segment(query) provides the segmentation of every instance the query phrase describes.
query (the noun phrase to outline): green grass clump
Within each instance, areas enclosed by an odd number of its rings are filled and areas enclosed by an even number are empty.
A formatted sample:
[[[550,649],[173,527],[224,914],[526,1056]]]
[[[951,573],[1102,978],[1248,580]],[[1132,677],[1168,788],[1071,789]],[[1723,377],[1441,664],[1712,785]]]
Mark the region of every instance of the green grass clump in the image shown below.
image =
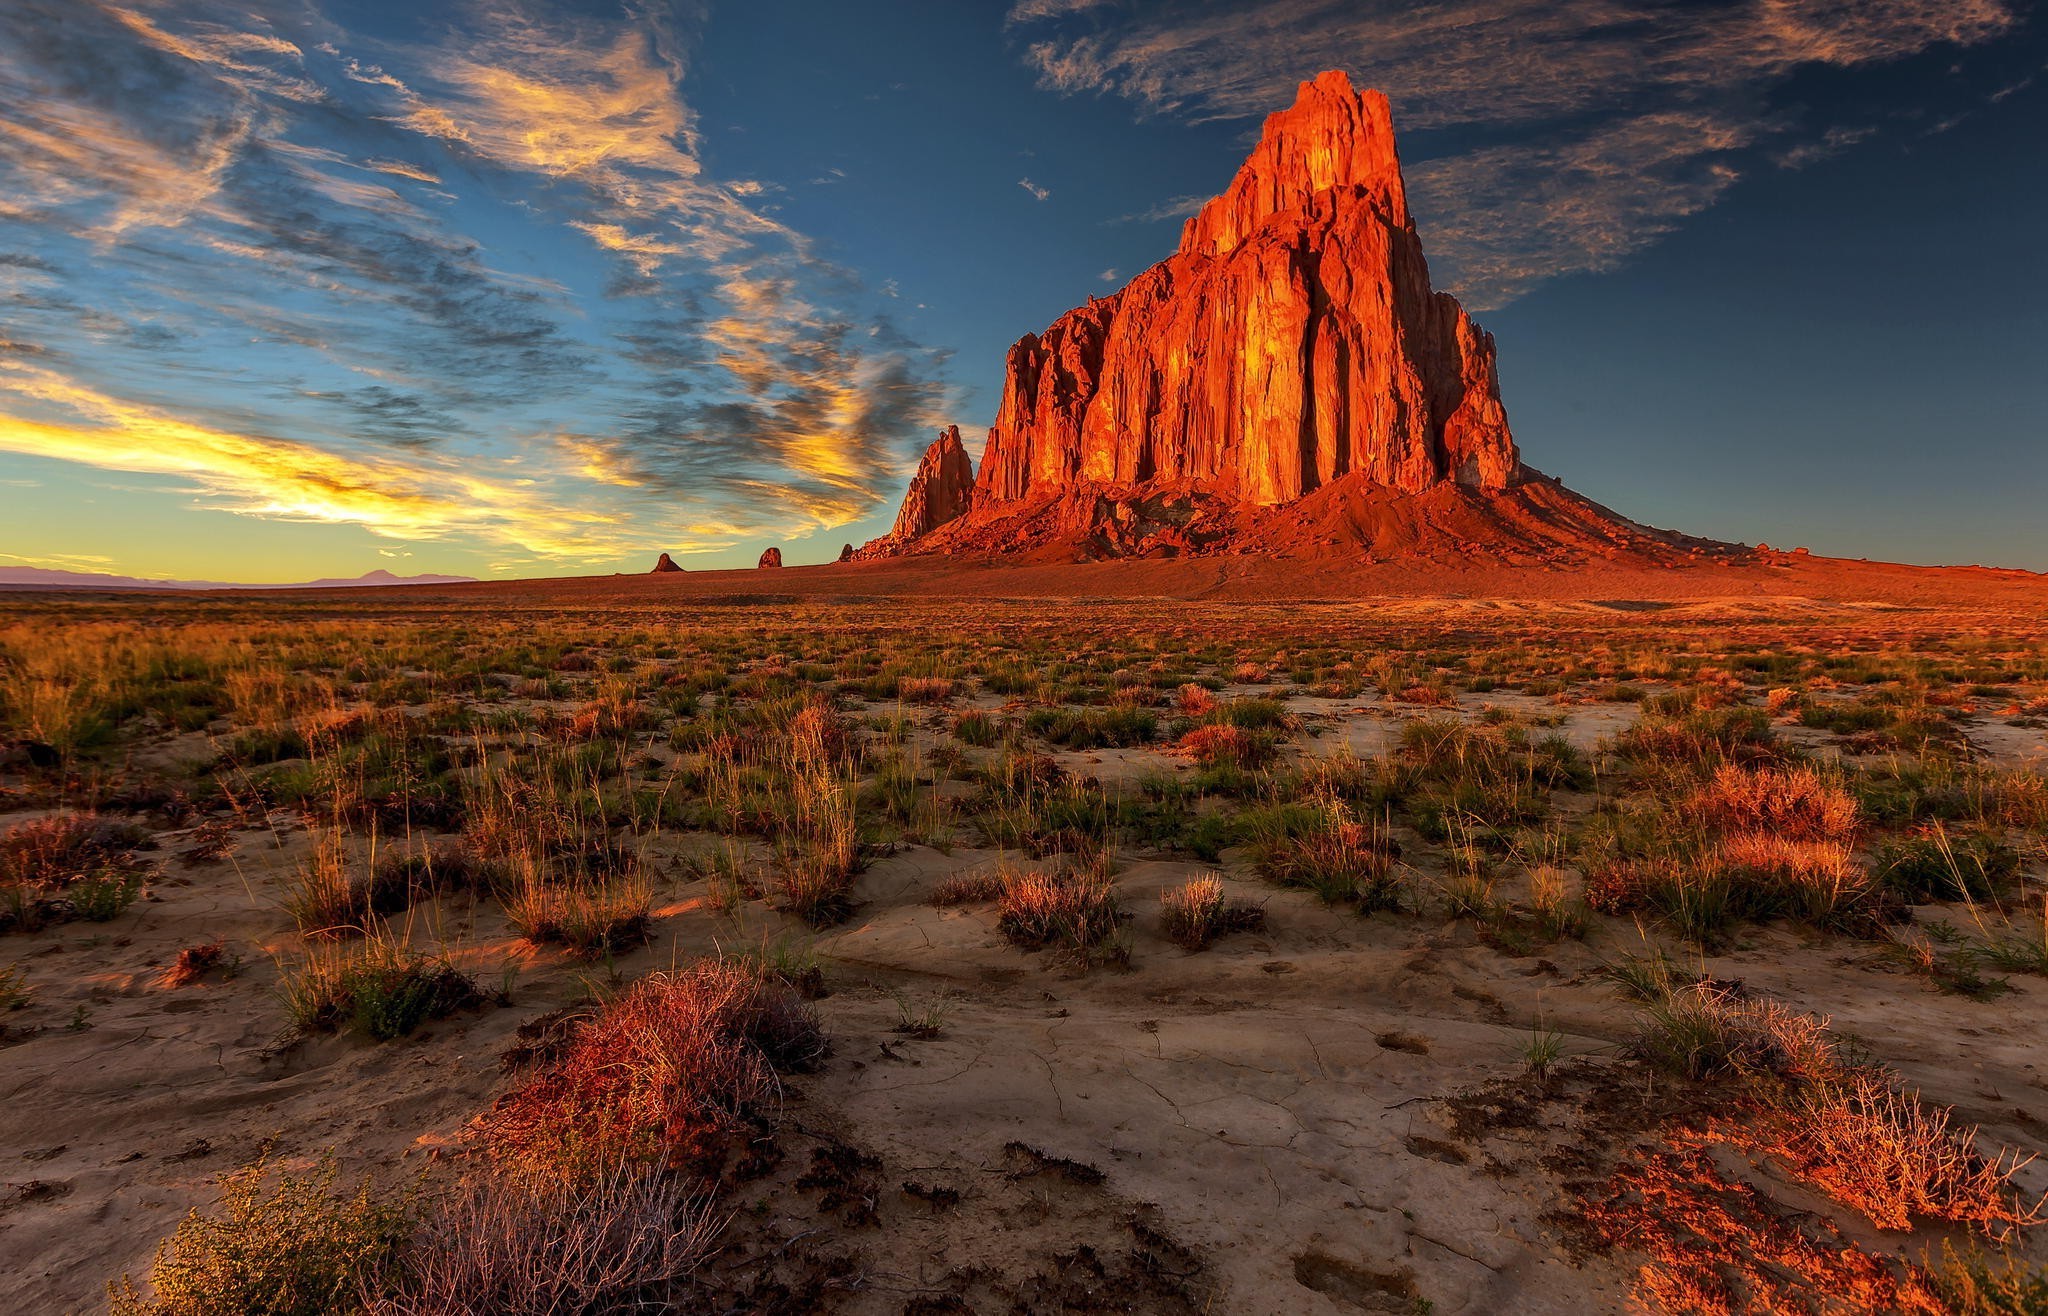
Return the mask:
[[[2019,852],[2002,841],[1969,836],[1953,837],[1938,829],[1928,834],[1882,841],[1873,853],[1871,864],[1874,875],[1910,903],[1965,900],[1976,901],[1996,899],[2011,889],[2019,872]]]
[[[1027,714],[1024,723],[1026,731],[1057,745],[1072,749],[1134,746],[1152,741],[1157,734],[1158,720],[1152,711],[1135,708],[1106,708],[1096,709],[1038,708]]]
[[[486,998],[476,982],[444,960],[413,951],[389,938],[373,937],[355,945],[318,951],[286,974],[280,989],[291,1021],[301,1033],[352,1031],[380,1042],[407,1035],[426,1022],[482,1003]]]
[[[1307,806],[1282,806],[1252,819],[1254,863],[1260,876],[1279,885],[1312,891],[1326,904],[1355,903],[1362,913],[1401,909],[1405,902],[1404,885],[1394,867],[1401,847],[1379,829],[1352,820],[1340,806],[1324,809]]]
[[[954,738],[967,745],[986,748],[996,744],[1000,736],[1000,728],[996,719],[989,713],[978,710],[962,711],[955,719],[952,728]]]

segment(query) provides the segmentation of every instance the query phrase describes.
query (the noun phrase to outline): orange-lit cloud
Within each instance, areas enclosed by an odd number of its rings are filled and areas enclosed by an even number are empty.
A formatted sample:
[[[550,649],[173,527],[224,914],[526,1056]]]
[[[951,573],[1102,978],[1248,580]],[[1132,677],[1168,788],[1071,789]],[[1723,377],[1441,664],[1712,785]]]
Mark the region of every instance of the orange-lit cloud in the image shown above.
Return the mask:
[[[121,400],[39,368],[0,362],[0,451],[75,463],[100,469],[181,478],[217,509],[263,518],[357,525],[379,535],[413,540],[465,533],[550,558],[596,560],[619,556],[635,547],[617,514],[566,505],[537,493],[528,481],[483,478],[451,464],[346,456],[302,442],[229,432]]]

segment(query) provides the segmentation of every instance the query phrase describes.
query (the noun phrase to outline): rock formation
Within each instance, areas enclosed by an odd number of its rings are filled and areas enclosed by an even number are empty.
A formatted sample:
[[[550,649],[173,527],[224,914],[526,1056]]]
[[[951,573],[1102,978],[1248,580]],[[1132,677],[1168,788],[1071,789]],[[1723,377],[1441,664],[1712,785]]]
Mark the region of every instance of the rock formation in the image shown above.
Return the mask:
[[[650,574],[673,573],[681,573],[685,570],[675,563],[669,553],[663,551]]]
[[[771,546],[762,553],[757,563],[757,568],[779,568],[783,566],[782,554],[778,546]]]
[[[962,442],[957,424],[943,430],[922,456],[890,534],[899,540],[919,537],[968,512],[975,489],[974,468]]]
[[[836,561],[840,563],[845,563],[854,560],[855,548],[851,543],[844,543]]]
[[[1186,223],[1177,252],[1107,297],[1096,298],[1015,344],[977,478],[953,428],[926,450],[891,534],[860,549],[859,557],[932,552],[1005,552],[1036,547],[1102,557],[1158,552],[1262,551],[1246,534],[1280,533],[1302,521],[1261,515],[1328,490],[1311,519],[1354,548],[1397,533],[1437,524],[1477,531],[1497,521],[1557,549],[1550,528],[1584,551],[1610,552],[1650,534],[1523,468],[1498,391],[1493,341],[1449,294],[1436,292],[1410,215],[1386,98],[1330,71],[1301,86],[1296,104],[1267,118],[1261,139],[1228,188]],[[1526,506],[1492,507],[1491,500],[1519,497]]]
[[[1009,501],[1083,480],[1112,483],[1193,479],[1257,504],[1284,503],[1351,471],[1412,492],[1446,480],[1495,491],[1514,481],[1520,466],[1495,381],[1493,344],[1449,294],[1435,294],[1407,206],[1387,99],[1378,92],[1355,93],[1342,73],[1327,73],[1302,86],[1296,105],[1267,119],[1262,139],[1229,188],[1187,222],[1178,252],[1109,297],[1091,301],[1010,349],[1006,384],[977,485],[978,497]]]

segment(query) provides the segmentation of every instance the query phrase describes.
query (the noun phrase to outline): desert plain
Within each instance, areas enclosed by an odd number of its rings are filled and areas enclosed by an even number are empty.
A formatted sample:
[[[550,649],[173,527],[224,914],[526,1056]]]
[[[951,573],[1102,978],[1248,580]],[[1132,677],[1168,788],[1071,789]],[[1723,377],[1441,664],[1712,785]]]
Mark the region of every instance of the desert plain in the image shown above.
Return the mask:
[[[1803,562],[1515,575],[1525,597],[1345,592],[1265,558],[1249,599],[1230,597],[1228,561],[1135,565],[1111,599],[1085,567],[846,566],[281,595],[8,595],[0,622],[6,758],[0,778],[0,1308],[163,1312],[240,1272],[218,1258],[291,1240],[310,1311],[1230,1312],[2029,1311],[2040,1298],[2048,1077],[2038,1009],[2048,984],[2048,601],[2034,577]]]

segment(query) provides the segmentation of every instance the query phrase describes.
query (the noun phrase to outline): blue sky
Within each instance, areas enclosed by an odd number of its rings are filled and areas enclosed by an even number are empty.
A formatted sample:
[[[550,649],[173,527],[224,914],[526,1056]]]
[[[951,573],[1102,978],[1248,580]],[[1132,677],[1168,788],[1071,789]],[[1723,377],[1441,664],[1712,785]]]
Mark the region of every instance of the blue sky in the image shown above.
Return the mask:
[[[1391,95],[1420,228],[1436,274],[1497,336],[1508,412],[1527,460],[1632,517],[1699,533],[1856,556],[2048,567],[2038,508],[2048,489],[2048,260],[2038,236],[2048,205],[2048,22],[2019,0],[1793,0],[1640,6],[1609,0],[1447,0],[1427,7],[1318,0],[1024,0],[987,4],[383,3],[292,0],[13,0],[0,50],[0,563],[217,579],[289,579],[387,569],[505,576],[641,570],[664,548],[691,565],[748,565],[768,542],[803,563],[886,530],[908,468],[936,425],[988,426],[1008,344],[1168,254],[1192,205],[1223,187],[1267,113],[1323,67]]]

